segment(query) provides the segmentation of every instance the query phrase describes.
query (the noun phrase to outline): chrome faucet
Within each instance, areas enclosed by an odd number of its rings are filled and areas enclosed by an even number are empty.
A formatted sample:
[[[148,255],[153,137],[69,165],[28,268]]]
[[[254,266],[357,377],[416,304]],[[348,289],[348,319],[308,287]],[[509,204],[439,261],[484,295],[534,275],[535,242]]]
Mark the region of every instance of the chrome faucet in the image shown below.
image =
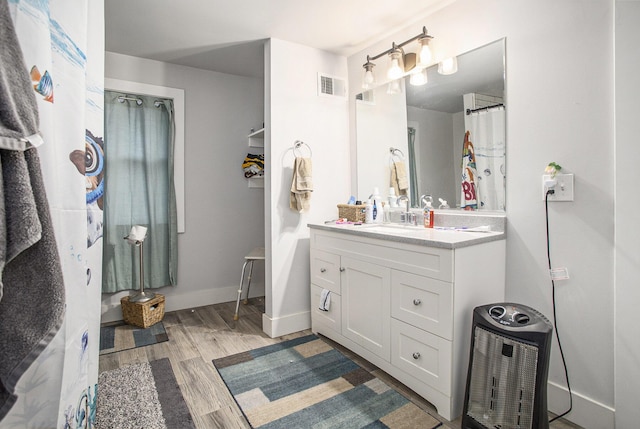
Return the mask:
[[[401,213],[401,222],[407,224],[417,225],[417,218],[415,214],[410,211],[410,198],[406,195],[400,195],[397,199],[397,204],[400,205],[403,200],[406,202],[406,209],[404,213]]]

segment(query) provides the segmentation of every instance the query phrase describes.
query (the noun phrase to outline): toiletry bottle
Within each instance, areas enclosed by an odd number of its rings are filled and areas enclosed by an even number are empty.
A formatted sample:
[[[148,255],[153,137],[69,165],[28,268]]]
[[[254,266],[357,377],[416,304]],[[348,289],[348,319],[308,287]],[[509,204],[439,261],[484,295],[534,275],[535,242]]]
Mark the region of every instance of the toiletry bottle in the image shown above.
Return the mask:
[[[434,224],[434,212],[431,201],[430,199],[427,199],[425,204],[423,214],[424,212],[424,227],[427,228],[433,228]]]
[[[383,223],[390,223],[390,207],[388,203],[383,202]]]
[[[390,208],[398,207],[397,206],[397,197],[395,194],[395,189],[392,187],[389,188],[388,197],[388,204]]]
[[[369,199],[365,204],[365,223],[369,224],[374,222],[373,221],[373,208],[371,199]]]
[[[382,200],[379,192],[379,188],[375,187],[374,188],[372,197],[373,201],[374,215],[373,214],[374,219],[374,223],[383,223],[383,213]]]
[[[372,213],[372,222],[374,223],[378,223],[379,216],[378,215],[378,209],[375,198],[374,200],[373,198]]]
[[[439,198],[440,203],[439,209],[448,209],[450,208],[446,200],[444,200],[441,198]]]

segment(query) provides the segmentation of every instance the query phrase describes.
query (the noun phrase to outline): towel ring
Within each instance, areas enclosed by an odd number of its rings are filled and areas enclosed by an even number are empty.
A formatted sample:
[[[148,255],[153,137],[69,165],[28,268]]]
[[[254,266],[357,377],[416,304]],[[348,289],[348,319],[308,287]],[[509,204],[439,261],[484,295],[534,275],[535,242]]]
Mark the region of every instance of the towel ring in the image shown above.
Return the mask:
[[[311,159],[312,155],[312,151],[309,145],[302,141],[298,140],[296,140],[293,148],[294,155],[301,154],[301,152],[296,152],[296,150],[299,150],[302,145],[306,146],[309,151],[309,156]]]
[[[390,147],[389,149],[391,156],[391,157],[396,156],[401,157],[399,158],[404,159],[404,155],[402,151],[401,150],[396,148]],[[397,154],[399,153],[400,155]]]

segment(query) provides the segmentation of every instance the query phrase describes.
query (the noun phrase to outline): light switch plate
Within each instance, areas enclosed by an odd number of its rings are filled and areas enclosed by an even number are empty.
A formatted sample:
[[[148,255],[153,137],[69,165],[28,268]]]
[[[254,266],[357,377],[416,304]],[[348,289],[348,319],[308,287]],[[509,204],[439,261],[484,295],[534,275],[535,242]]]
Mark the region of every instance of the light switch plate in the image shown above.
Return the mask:
[[[548,196],[548,201],[574,201],[574,174],[561,174],[559,173],[555,175],[556,183],[553,189],[555,193]],[[545,200],[547,188],[546,184],[551,179],[550,175],[542,175],[542,200]]]

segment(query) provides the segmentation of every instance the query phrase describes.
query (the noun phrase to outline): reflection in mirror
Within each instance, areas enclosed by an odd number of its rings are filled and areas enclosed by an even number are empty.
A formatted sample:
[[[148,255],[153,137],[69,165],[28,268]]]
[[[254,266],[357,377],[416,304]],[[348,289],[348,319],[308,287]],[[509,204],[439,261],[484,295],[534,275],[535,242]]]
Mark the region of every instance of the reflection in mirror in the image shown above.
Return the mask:
[[[458,56],[458,72],[452,75],[439,75],[435,65],[426,70],[427,83],[419,86],[411,85],[408,76],[394,83],[396,89],[386,84],[356,96],[357,170],[358,198],[365,201],[377,186],[385,198],[391,192],[409,195],[412,207],[420,207],[420,195],[433,195],[434,207],[438,208],[440,198],[447,201],[449,206],[473,210],[505,210],[505,138],[504,43],[503,39]]]

